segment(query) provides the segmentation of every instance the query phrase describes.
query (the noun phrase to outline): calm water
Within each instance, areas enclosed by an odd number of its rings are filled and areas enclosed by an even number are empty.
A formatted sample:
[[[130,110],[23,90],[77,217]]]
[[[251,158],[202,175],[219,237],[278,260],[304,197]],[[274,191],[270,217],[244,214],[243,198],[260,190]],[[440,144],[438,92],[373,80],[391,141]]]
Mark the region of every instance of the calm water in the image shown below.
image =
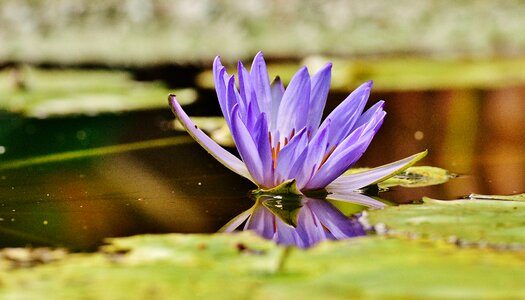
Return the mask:
[[[64,246],[74,250],[94,250],[108,237],[147,233],[180,232],[214,232],[230,219],[253,204],[246,196],[253,187],[250,183],[223,167],[184,134],[165,129],[173,117],[168,108],[162,110],[90,117],[47,119],[27,119],[8,114],[0,114],[0,200],[0,247],[33,245],[38,246]],[[473,193],[496,194],[525,193],[525,124],[520,120],[525,110],[525,87],[511,87],[492,91],[433,91],[373,94],[370,102],[386,99],[387,121],[358,165],[371,167],[399,159],[428,148],[431,152],[420,164],[442,167],[462,176],[442,185],[417,189],[397,188],[380,195],[385,199],[399,203],[409,203],[427,196],[440,199],[453,199]],[[35,163],[25,166],[2,168],[6,162],[51,154],[159,139],[175,136],[176,145],[124,151],[47,163]],[[215,99],[189,107],[189,115],[218,112]],[[328,107],[332,108],[347,95],[332,94]]]

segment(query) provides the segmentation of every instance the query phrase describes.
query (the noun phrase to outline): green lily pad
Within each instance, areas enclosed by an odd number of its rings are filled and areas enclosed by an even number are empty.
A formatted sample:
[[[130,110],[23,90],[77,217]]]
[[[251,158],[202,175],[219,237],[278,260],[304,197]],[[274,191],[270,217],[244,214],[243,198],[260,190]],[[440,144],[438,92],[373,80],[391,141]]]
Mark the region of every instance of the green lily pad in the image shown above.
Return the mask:
[[[524,252],[496,252],[489,249],[461,248],[446,243],[378,237],[368,237],[336,242],[327,242],[307,250],[281,247],[247,232],[237,234],[189,235],[178,234],[137,236],[115,239],[101,252],[90,254],[71,254],[58,258],[55,262],[28,268],[9,269],[0,266],[0,298],[29,299],[38,298],[42,295],[55,299],[152,299],[289,299],[293,298],[310,299],[328,298],[332,299],[373,298],[405,299],[452,298],[460,299],[473,298],[524,298],[525,290],[521,279],[525,274]]]
[[[424,198],[422,204],[405,205],[394,207],[388,207],[383,210],[370,211],[369,220],[371,224],[384,223],[389,229],[389,234],[398,235],[404,235],[409,234],[434,238],[450,239],[462,242],[480,244],[525,246],[525,202],[512,201],[466,200],[443,201]]]
[[[110,112],[118,112],[142,109],[147,109],[167,107],[167,96],[170,92],[178,94],[180,99],[186,104],[190,103],[196,99],[196,92],[191,89],[184,89],[173,91],[157,82],[142,82],[134,81],[128,73],[120,71],[110,71],[46,70],[26,68],[17,70],[5,70],[0,73],[0,109],[23,113],[28,116],[42,118],[52,116],[60,116],[84,114],[89,115]]]

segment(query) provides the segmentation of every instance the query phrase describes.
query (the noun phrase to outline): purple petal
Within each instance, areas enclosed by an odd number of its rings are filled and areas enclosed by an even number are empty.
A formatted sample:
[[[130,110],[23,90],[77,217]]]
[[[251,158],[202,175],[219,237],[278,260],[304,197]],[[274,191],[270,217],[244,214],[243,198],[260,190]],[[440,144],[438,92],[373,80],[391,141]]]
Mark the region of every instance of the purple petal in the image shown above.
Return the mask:
[[[213,66],[213,70],[215,87],[221,110],[229,126],[230,123],[229,116],[229,111],[227,108],[227,98],[226,94],[227,88],[225,78],[227,76],[225,68],[221,63],[219,55],[214,60]]]
[[[200,130],[190,119],[176,100],[176,95],[169,95],[169,102],[173,112],[178,118],[189,134],[205,149],[220,162],[229,169],[255,183],[257,183],[250,174],[245,164],[235,156],[220,146]]]
[[[308,115],[308,126],[312,132],[310,133],[315,134],[320,123],[330,87],[331,77],[331,73],[332,65],[333,64],[329,63],[315,74],[311,79],[311,91],[309,108]]]
[[[277,119],[277,128],[284,137],[289,135],[292,131],[292,129],[301,129],[306,126],[306,123],[308,119],[308,112],[311,87],[310,79],[307,68],[303,67],[294,75],[284,93],[280,104]]]
[[[271,108],[272,96],[270,86],[269,77],[265,61],[262,52],[258,52],[254,59],[251,67],[250,76],[252,84],[256,97],[260,112],[265,112],[270,118],[274,118],[271,114]]]
[[[242,159],[250,173],[256,181],[258,185],[264,185],[263,166],[257,147],[253,139],[251,134],[243,123],[239,114],[239,107],[238,104],[233,107],[231,115],[231,132],[238,151]]]
[[[230,120],[231,120],[231,114],[233,106],[237,104],[239,104],[240,111],[242,112],[243,116],[242,120],[245,120],[246,116],[246,111],[247,107],[245,107],[241,100],[240,102],[238,92],[235,86],[235,78],[233,75],[228,77],[227,81],[226,92],[226,105],[224,109],[228,115]]]
[[[338,130],[331,130],[329,138],[329,145],[336,145],[350,133],[363,110],[368,99],[372,85],[372,81],[363,84],[355,90],[337,107],[329,115],[326,119],[331,119],[333,128],[338,128]],[[327,125],[325,120],[320,126],[320,129]]]
[[[372,169],[363,172],[346,175],[341,176],[328,185],[326,189],[334,193],[339,193],[341,194],[345,192],[352,191],[383,181],[403,171],[423,158],[427,155],[428,151],[425,151],[411,156],[395,162]]]
[[[271,86],[272,99],[271,112],[271,116],[273,116],[271,120],[272,124],[270,124],[270,128],[275,129],[277,125],[277,118],[280,104],[285,91],[283,84],[279,77],[276,77],[272,83]]]

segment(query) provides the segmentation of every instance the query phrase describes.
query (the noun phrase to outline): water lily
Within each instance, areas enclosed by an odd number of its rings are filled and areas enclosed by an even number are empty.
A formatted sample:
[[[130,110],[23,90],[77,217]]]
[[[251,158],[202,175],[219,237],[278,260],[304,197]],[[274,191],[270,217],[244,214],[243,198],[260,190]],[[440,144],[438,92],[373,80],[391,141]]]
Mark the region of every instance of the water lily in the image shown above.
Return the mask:
[[[354,91],[334,110],[321,122],[331,79],[331,63],[327,64],[311,77],[306,67],[301,68],[292,78],[286,89],[278,77],[271,84],[263,55],[260,51],[255,57],[249,72],[239,60],[238,67],[237,83],[234,75],[229,75],[218,57],[213,62],[213,73],[217,95],[222,112],[229,127],[240,156],[239,158],[220,146],[196,126],[183,110],[177,101],[175,95],[170,95],[169,99],[173,111],[191,136],[223,165],[254,183],[262,190],[268,190],[293,181],[296,192],[306,195],[321,190],[331,198],[340,200],[353,199],[356,190],[384,180],[404,170],[426,155],[425,151],[395,162],[362,172],[349,174],[344,174],[363,154],[382,124],[386,113],[383,109],[384,102],[380,101],[364,111],[372,86],[372,81],[364,83]],[[364,204],[372,206],[380,205],[372,201]]]

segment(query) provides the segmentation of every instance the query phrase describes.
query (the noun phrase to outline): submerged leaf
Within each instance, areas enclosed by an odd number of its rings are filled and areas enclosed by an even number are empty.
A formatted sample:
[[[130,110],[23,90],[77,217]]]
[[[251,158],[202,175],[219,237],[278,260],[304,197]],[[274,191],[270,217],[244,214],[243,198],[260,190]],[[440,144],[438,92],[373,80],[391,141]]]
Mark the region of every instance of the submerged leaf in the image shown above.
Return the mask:
[[[525,202],[507,201],[473,200],[460,200],[446,201],[423,198],[423,204],[404,205],[393,207],[387,207],[383,210],[369,211],[369,220],[371,224],[383,223],[390,229],[389,233],[395,235],[413,234],[452,240],[464,243],[485,244],[515,247],[525,247]]]

